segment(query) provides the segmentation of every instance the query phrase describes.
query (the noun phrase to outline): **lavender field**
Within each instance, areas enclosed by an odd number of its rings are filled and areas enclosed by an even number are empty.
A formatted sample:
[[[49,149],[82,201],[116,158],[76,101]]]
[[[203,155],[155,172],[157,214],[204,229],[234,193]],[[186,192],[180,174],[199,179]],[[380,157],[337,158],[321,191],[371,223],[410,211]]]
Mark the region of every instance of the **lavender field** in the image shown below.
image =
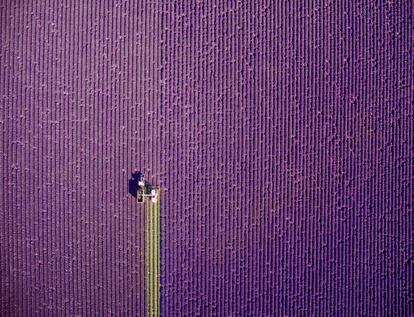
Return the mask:
[[[148,316],[145,274],[147,210],[128,193],[128,182],[135,170],[143,172],[150,183],[161,187],[160,316],[412,316],[414,312],[414,185],[414,106],[413,3],[409,1],[225,1],[108,1],[20,1],[2,0],[0,8],[0,316]]]

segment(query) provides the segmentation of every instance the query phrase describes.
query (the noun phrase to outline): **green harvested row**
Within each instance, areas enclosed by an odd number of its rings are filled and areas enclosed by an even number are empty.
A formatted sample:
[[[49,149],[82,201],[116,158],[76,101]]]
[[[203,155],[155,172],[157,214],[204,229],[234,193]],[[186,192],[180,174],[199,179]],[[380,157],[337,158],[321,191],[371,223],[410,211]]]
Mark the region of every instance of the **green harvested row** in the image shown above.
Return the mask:
[[[153,317],[160,315],[160,198],[159,195],[156,203],[149,201],[147,204],[147,224],[146,251],[146,271],[147,305],[148,316]]]

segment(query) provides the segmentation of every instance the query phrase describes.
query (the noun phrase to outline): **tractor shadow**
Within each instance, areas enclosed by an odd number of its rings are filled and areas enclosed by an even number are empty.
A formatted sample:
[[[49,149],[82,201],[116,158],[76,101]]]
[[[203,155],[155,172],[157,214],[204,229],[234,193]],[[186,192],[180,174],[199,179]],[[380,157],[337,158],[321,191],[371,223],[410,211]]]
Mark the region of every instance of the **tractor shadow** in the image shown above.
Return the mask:
[[[139,180],[141,179],[142,175],[142,173],[140,172],[134,172],[133,174],[132,172],[132,177],[128,182],[128,190],[131,195],[135,198],[137,198],[137,192],[139,188]]]

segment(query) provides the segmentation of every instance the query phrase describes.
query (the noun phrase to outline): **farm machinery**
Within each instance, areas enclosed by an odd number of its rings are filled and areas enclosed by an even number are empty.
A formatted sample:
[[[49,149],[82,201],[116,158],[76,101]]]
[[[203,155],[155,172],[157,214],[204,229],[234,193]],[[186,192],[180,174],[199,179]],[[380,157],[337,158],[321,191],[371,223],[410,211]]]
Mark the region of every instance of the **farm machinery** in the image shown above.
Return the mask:
[[[137,172],[133,174],[133,178],[130,182],[130,193],[135,197],[136,197],[137,202],[141,204],[145,202],[146,198],[150,199],[151,203],[156,203],[158,200],[158,196],[159,192],[158,188],[155,187],[150,185],[145,179],[144,175],[139,172]]]

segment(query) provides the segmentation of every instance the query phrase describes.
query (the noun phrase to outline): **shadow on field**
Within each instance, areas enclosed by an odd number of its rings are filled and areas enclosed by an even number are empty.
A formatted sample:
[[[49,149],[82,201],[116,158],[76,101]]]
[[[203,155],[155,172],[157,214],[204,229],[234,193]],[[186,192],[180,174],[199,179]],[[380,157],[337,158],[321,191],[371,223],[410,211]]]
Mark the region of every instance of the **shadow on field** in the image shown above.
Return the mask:
[[[129,179],[128,186],[128,190],[131,195],[136,198],[137,196],[137,192],[139,187],[138,183],[142,176],[142,173],[140,172],[134,172],[133,174],[132,172],[132,177],[133,178]]]

